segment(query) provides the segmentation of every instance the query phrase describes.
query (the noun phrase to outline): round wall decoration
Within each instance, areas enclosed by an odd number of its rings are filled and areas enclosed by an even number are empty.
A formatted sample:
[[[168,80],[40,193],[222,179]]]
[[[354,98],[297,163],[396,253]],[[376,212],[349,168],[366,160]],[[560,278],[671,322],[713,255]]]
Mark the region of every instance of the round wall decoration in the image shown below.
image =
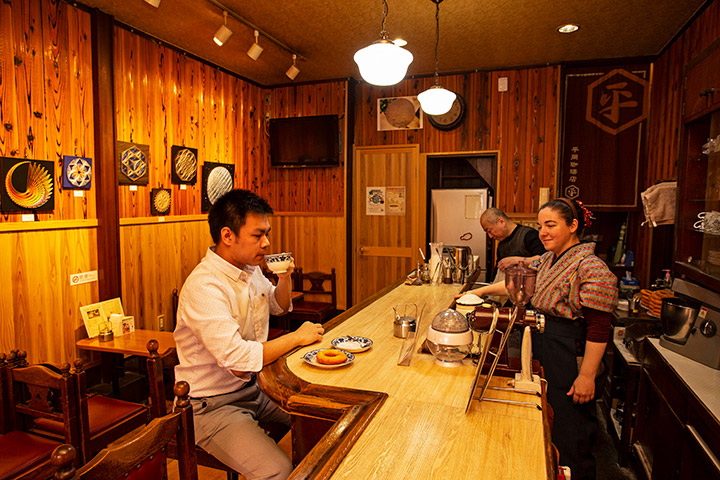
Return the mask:
[[[74,157],[68,163],[66,169],[66,173],[69,183],[75,187],[80,188],[84,187],[90,183],[92,169],[90,163],[85,159],[81,157]]]
[[[171,204],[171,192],[169,189],[160,188],[156,189],[152,189],[151,194],[151,215],[165,215],[170,212]]]
[[[210,203],[213,204],[224,194],[231,190],[233,186],[233,178],[231,173],[223,166],[218,166],[212,169],[208,177],[207,186],[207,193]]]
[[[24,161],[13,165],[8,171],[5,177],[4,182],[7,195],[14,203],[20,207],[30,209],[35,209],[41,207],[49,201],[53,193],[53,182],[52,177],[48,171],[38,163]],[[13,175],[16,169],[24,165],[28,165],[26,186],[24,191],[21,191],[13,185]]]

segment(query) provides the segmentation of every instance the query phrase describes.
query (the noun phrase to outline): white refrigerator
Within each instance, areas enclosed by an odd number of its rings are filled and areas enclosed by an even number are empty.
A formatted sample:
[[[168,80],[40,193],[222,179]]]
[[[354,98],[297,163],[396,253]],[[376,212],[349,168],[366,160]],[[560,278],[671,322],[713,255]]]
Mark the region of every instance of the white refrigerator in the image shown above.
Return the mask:
[[[479,268],[486,269],[487,236],[480,224],[480,216],[490,205],[491,199],[486,188],[479,189],[431,189],[431,242],[439,242],[451,246],[469,246],[474,257],[478,257],[477,264]],[[478,280],[485,281],[485,272],[483,271]]]

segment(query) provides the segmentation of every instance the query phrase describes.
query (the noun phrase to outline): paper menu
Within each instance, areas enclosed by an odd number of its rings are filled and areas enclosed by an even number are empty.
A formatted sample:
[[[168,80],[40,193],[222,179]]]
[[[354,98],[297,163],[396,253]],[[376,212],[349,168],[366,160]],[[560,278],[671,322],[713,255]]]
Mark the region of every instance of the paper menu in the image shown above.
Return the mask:
[[[105,301],[80,307],[80,311],[87,331],[88,337],[91,338],[98,336],[99,332],[107,325],[110,320],[110,315],[114,314],[118,314],[123,317],[125,316],[120,298],[114,298]],[[122,328],[115,332],[115,326],[111,323],[110,325],[116,335],[122,335]]]

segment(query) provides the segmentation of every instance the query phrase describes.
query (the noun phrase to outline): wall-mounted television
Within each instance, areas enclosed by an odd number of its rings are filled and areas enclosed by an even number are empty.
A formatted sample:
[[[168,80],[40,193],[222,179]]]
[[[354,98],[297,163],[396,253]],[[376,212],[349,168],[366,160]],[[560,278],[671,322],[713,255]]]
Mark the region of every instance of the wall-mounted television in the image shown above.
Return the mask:
[[[328,167],[340,165],[339,134],[339,122],[338,115],[314,116],[271,119],[269,124],[270,140],[270,153],[271,167]]]

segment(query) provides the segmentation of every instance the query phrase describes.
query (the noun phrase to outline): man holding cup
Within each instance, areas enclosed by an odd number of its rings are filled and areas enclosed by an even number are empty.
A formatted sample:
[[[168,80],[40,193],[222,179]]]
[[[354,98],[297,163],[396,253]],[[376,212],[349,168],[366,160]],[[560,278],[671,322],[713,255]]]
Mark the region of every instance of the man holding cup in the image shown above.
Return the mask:
[[[257,422],[273,422],[289,425],[290,417],[262,392],[256,382],[256,375],[263,367],[294,348],[321,340],[324,330],[320,324],[306,322],[295,331],[268,342],[269,314],[284,314],[292,309],[290,275],[294,267],[293,261],[286,273],[278,274],[278,286],[273,286],[259,268],[270,244],[268,215],[274,212],[264,199],[249,191],[236,189],[220,197],[211,208],[208,219],[214,246],[209,247],[205,257],[188,277],[180,293],[174,337],[176,342],[179,363],[175,368],[176,381],[183,380],[189,383],[194,416],[196,443],[218,459],[249,479],[284,479],[292,470],[290,459],[265,433]]]

